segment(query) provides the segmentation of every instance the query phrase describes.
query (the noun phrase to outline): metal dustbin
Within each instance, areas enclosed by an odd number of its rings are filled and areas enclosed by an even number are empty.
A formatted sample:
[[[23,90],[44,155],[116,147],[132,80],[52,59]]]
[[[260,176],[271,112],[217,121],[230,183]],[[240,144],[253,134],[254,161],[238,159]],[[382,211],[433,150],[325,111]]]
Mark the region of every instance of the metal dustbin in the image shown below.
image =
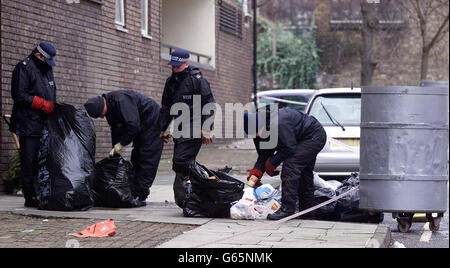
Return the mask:
[[[447,160],[449,141],[448,88],[431,85],[422,87],[394,86],[381,87],[371,86],[362,88],[361,138],[360,153],[360,208],[368,211],[391,212],[398,222],[399,231],[408,232],[411,227],[414,213],[426,213],[432,231],[438,231],[443,214],[447,209],[447,197],[448,169]]]

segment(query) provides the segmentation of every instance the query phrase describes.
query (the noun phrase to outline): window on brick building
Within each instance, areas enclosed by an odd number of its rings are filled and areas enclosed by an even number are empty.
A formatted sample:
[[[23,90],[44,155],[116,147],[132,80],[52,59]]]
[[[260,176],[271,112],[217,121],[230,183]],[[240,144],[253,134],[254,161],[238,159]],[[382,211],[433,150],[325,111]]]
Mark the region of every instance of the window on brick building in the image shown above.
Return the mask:
[[[124,30],[125,26],[125,0],[116,0],[115,13],[115,24],[119,27],[115,27],[119,30]]]
[[[242,38],[243,24],[243,14],[242,10],[229,4],[223,2],[220,4],[219,17],[219,21],[220,29],[225,32],[229,33],[238,37]]]
[[[141,0],[141,32],[142,36],[147,38],[151,38],[151,37],[149,33],[150,18],[149,15],[149,0]]]

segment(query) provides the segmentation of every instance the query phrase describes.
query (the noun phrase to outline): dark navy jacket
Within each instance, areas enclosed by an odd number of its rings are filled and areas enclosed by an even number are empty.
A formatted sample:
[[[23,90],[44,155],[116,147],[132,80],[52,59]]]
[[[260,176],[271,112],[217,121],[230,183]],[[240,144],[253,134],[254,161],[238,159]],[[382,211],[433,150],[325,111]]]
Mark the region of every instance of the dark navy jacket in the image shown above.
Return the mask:
[[[120,143],[125,146],[129,145],[139,133],[157,124],[160,111],[160,107],[158,103],[152,99],[140,93],[129,90],[119,90],[102,95],[106,99],[107,107],[106,119],[111,128],[112,144]]]
[[[11,88],[11,94],[14,101],[10,130],[20,136],[41,136],[45,121],[47,117],[43,111],[31,109],[31,105],[35,96],[42,98],[48,101],[56,102],[56,88],[52,68],[47,64],[38,59],[33,55],[31,55],[24,60],[16,65],[12,75]]]
[[[211,91],[209,83],[203,76],[199,69],[188,67],[183,73],[173,74],[167,79],[162,98],[162,103],[160,117],[160,131],[166,131],[173,119],[174,119],[181,115],[175,116],[170,115],[170,110],[173,104],[178,103],[184,103],[188,105],[190,109],[190,125],[192,130],[194,114],[193,115],[194,108],[193,99],[194,95],[200,95],[201,99],[201,107],[200,112],[202,111],[204,106],[209,103],[215,103],[213,95]],[[202,126],[205,121],[212,116],[214,116],[214,111],[212,115],[201,115],[201,122]]]
[[[260,138],[253,139],[258,153],[258,160],[254,167],[264,172],[265,170],[265,163],[267,159],[271,157],[271,162],[274,166],[278,166],[288,158],[295,154],[296,149],[299,142],[305,140],[312,139],[315,133],[323,128],[317,119],[298,110],[286,108],[278,110],[278,144],[273,150],[260,149],[260,142],[264,140]]]

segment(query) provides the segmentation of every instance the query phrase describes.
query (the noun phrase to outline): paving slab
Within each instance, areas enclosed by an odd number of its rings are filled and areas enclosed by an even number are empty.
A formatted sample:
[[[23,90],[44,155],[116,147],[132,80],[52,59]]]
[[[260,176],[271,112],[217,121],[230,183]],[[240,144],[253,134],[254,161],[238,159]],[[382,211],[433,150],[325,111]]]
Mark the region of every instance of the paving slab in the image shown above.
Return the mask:
[[[134,208],[92,208],[87,211],[70,211],[66,212],[62,211],[49,211],[39,210],[35,208],[25,208],[23,205],[23,197],[17,196],[0,196],[0,211],[8,211],[18,215],[60,218],[73,218],[96,219],[105,220],[103,219],[124,220],[163,223],[183,224],[192,225],[202,225],[210,221],[210,218],[188,218],[183,216],[182,210],[172,203],[158,202],[148,202],[146,207]]]
[[[364,248],[370,245],[374,245],[373,240],[378,240],[387,236],[388,229],[380,230],[376,224],[350,224],[348,228],[345,228],[345,223],[310,221],[299,221],[288,225],[283,223],[278,226],[273,226],[274,222],[248,221],[238,221],[234,223],[229,220],[214,219],[204,225],[179,236],[159,246],[161,248],[178,248],[187,246],[207,248],[214,247],[222,248],[229,246],[244,245],[249,246],[253,245],[266,248],[306,248],[315,247],[319,248],[334,247],[339,248],[343,247],[358,248]],[[358,232],[359,227],[362,231]],[[265,230],[264,227],[270,227]],[[372,230],[371,234],[368,230]]]

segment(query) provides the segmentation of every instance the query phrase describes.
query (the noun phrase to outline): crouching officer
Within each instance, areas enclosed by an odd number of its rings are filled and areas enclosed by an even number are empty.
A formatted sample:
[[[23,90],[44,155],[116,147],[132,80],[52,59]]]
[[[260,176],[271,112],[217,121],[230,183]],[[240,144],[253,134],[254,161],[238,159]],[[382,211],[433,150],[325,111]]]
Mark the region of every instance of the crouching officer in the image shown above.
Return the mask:
[[[170,136],[164,134],[173,119],[177,118],[182,115],[175,116],[171,115],[170,112],[172,105],[179,103],[188,105],[190,112],[190,128],[188,137],[184,136],[183,137],[174,139],[173,168],[176,174],[174,185],[175,199],[178,206],[183,207],[183,195],[178,195],[177,186],[188,181],[189,171],[190,164],[195,161],[202,144],[208,144],[212,142],[210,135],[211,129],[204,130],[202,129],[195,129],[194,124],[194,111],[202,111],[206,104],[215,102],[209,83],[203,76],[198,68],[191,68],[188,60],[190,56],[189,52],[182,50],[174,50],[171,56],[171,60],[169,63],[172,67],[173,72],[166,82],[162,98],[162,105],[160,115],[160,136],[166,144]],[[205,121],[214,117],[214,111],[209,115],[201,115],[201,127],[203,127]],[[193,99],[200,96],[200,101],[197,105]],[[194,138],[194,133],[197,133],[199,138]],[[178,131],[185,132],[185,130],[179,128]],[[180,128],[185,128],[183,123]],[[199,104],[202,107],[194,107]]]
[[[40,138],[48,115],[52,113],[56,99],[56,88],[54,80],[52,67],[56,65],[54,58],[56,55],[56,49],[51,43],[41,42],[27,58],[16,65],[12,75],[11,94],[14,102],[11,120],[10,131],[19,136],[21,168],[21,178],[22,190],[25,200],[25,206],[30,207],[38,207],[38,202],[34,184],[38,174],[38,152],[40,148]]]
[[[158,116],[159,118],[160,106],[154,100],[137,92],[129,90],[120,90],[89,99],[84,105],[89,115],[93,118],[106,117],[108,123],[111,127],[111,132],[113,148],[109,155],[120,154],[123,148],[133,142],[133,148],[131,156],[131,161],[133,165],[135,174],[134,179],[131,184],[136,200],[140,206],[146,206],[145,202],[150,192],[149,190],[153,183],[156,175],[162,153],[163,145],[159,135]]]
[[[314,206],[314,179],[313,172],[315,165],[317,155],[323,148],[326,142],[327,138],[326,132],[320,123],[315,118],[295,109],[289,109],[287,108],[278,110],[278,123],[272,126],[278,133],[278,141],[275,148],[271,149],[262,149],[260,143],[264,141],[261,137],[263,127],[256,127],[259,133],[249,133],[249,125],[257,125],[258,119],[258,114],[245,114],[244,119],[244,129],[247,134],[251,135],[256,134],[254,141],[258,154],[258,158],[254,167],[250,172],[248,179],[250,180],[252,176],[258,178],[257,187],[261,184],[260,181],[264,173],[273,176],[277,175],[276,168],[283,162],[281,174],[282,188],[282,200],[281,209],[274,213],[268,215],[268,220],[278,220],[289,216],[295,213],[297,201],[299,202],[299,210],[302,211]],[[270,126],[270,120],[273,120],[273,114],[267,109],[267,120],[266,125]],[[313,212],[300,217],[307,220],[315,217]]]

